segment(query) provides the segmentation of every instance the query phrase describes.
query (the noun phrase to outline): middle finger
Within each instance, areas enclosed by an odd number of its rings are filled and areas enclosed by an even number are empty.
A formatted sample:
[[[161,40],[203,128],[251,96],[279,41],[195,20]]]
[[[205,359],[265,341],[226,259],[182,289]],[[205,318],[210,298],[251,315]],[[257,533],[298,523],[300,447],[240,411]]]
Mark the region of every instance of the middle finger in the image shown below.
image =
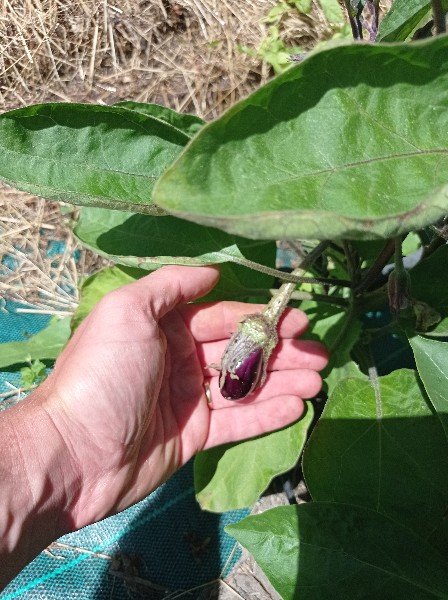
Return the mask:
[[[269,360],[267,368],[268,371],[299,369],[309,369],[317,371],[324,369],[328,362],[328,353],[325,347],[319,342],[312,340],[290,339],[283,339],[278,344],[274,350]],[[210,365],[220,365],[223,354],[228,344],[228,340],[222,340],[213,342],[205,343],[198,346],[198,353],[203,369],[204,375],[207,377],[217,376],[218,370]]]

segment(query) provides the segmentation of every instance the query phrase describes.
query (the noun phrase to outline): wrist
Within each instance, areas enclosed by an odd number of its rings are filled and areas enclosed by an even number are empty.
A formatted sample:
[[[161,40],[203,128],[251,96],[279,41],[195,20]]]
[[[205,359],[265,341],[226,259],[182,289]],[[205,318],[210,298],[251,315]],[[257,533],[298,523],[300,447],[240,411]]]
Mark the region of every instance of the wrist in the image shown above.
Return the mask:
[[[12,577],[50,543],[71,530],[70,517],[70,508],[75,499],[79,483],[79,478],[70,460],[70,455],[64,440],[51,418],[51,413],[48,409],[52,401],[50,385],[46,381],[38,390],[16,406],[0,414],[0,439],[6,443],[6,451],[0,463],[0,582],[0,588]]]

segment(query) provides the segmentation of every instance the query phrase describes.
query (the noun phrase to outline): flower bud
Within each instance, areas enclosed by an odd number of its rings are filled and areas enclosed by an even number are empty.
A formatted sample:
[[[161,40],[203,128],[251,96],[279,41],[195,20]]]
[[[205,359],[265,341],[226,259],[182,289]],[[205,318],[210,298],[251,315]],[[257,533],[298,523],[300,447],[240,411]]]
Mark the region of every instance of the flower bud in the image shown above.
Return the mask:
[[[221,365],[220,387],[223,397],[233,400],[239,400],[248,395],[263,384],[266,377],[267,361],[278,340],[275,325],[262,314],[253,314],[245,318],[239,325],[236,331],[231,338],[222,358]]]
[[[409,304],[410,296],[410,278],[409,273],[405,270],[398,271],[395,269],[389,274],[388,285],[388,289],[389,305],[391,312],[396,313],[407,308]]]

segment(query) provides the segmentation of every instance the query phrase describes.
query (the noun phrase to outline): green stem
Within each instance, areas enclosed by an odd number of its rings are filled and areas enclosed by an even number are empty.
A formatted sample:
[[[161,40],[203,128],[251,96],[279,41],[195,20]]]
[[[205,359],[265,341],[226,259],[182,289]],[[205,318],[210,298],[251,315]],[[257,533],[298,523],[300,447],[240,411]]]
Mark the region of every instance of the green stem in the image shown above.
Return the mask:
[[[295,284],[302,283],[329,285],[339,287],[350,287],[351,283],[347,280],[327,278],[301,277],[293,273],[287,273],[261,264],[247,259],[223,252],[216,251],[214,256],[226,258],[224,262],[230,262],[253,269],[281,280]],[[160,263],[160,258],[156,257],[145,257],[125,256],[111,255],[94,249],[95,252],[110,259],[119,264],[127,266],[140,268],[146,270],[153,270],[164,264],[175,264],[189,266],[202,266],[215,263],[206,263],[190,257],[175,257],[169,262]]]
[[[348,241],[344,239],[343,246],[346,259],[349,275],[352,282],[352,287],[356,288],[359,282],[360,276],[360,264],[359,257],[357,253],[354,249],[352,244]]]
[[[397,236],[399,237],[394,238],[394,258],[395,268],[396,272],[400,274],[406,271],[403,263],[402,248],[402,236]]]
[[[334,296],[330,295],[309,293],[309,292],[298,291],[294,291],[291,295],[290,300],[297,300],[302,301],[307,300],[326,303],[342,307],[347,307],[349,304],[347,299]],[[271,288],[270,292],[273,296],[280,290]]]
[[[354,291],[357,295],[366,290],[370,287],[381,273],[384,266],[388,263],[394,252],[395,244],[394,239],[388,240],[373,264]]]
[[[288,273],[272,268],[266,266],[244,258],[229,256],[226,255],[228,261],[238,264],[277,278],[283,281],[297,284],[298,283],[305,283],[329,285],[340,287],[345,287],[349,288],[351,286],[351,282],[347,280],[328,278],[321,278],[307,277],[296,274],[297,269],[290,273]],[[297,268],[301,271],[300,267]]]
[[[368,344],[364,340],[362,336],[355,344],[352,351],[354,360],[358,365],[361,371],[364,373],[368,372],[368,369],[371,363],[370,350],[369,352]]]
[[[339,332],[333,343],[328,350],[332,355],[335,351],[344,340],[348,332],[351,328],[358,315],[359,309],[358,304],[358,300],[353,289],[359,283],[360,273],[360,260],[352,245],[349,241],[344,241],[343,246],[347,261],[348,270],[352,281],[352,287],[349,306],[346,313],[346,317]]]
[[[443,8],[441,0],[432,0],[432,7],[433,17],[436,29],[436,34],[442,34],[446,32],[446,19],[445,12]]]
[[[283,283],[277,293],[271,300],[263,312],[266,317],[276,324],[289,302],[296,287],[296,283]],[[302,259],[299,266],[292,271],[291,275],[296,275],[303,279],[303,274],[327,248],[329,243],[328,241],[323,241],[307,255]]]

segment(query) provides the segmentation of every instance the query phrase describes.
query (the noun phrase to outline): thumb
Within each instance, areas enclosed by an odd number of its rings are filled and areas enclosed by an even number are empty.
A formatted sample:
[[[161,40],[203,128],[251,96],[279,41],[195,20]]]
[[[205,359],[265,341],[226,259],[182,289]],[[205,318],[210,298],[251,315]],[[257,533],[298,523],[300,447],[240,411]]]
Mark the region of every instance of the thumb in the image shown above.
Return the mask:
[[[219,270],[215,267],[208,267],[165,266],[151,274],[131,284],[134,294],[141,296],[141,300],[147,304],[154,318],[158,320],[180,303],[185,303],[204,296],[215,286],[219,279]]]

